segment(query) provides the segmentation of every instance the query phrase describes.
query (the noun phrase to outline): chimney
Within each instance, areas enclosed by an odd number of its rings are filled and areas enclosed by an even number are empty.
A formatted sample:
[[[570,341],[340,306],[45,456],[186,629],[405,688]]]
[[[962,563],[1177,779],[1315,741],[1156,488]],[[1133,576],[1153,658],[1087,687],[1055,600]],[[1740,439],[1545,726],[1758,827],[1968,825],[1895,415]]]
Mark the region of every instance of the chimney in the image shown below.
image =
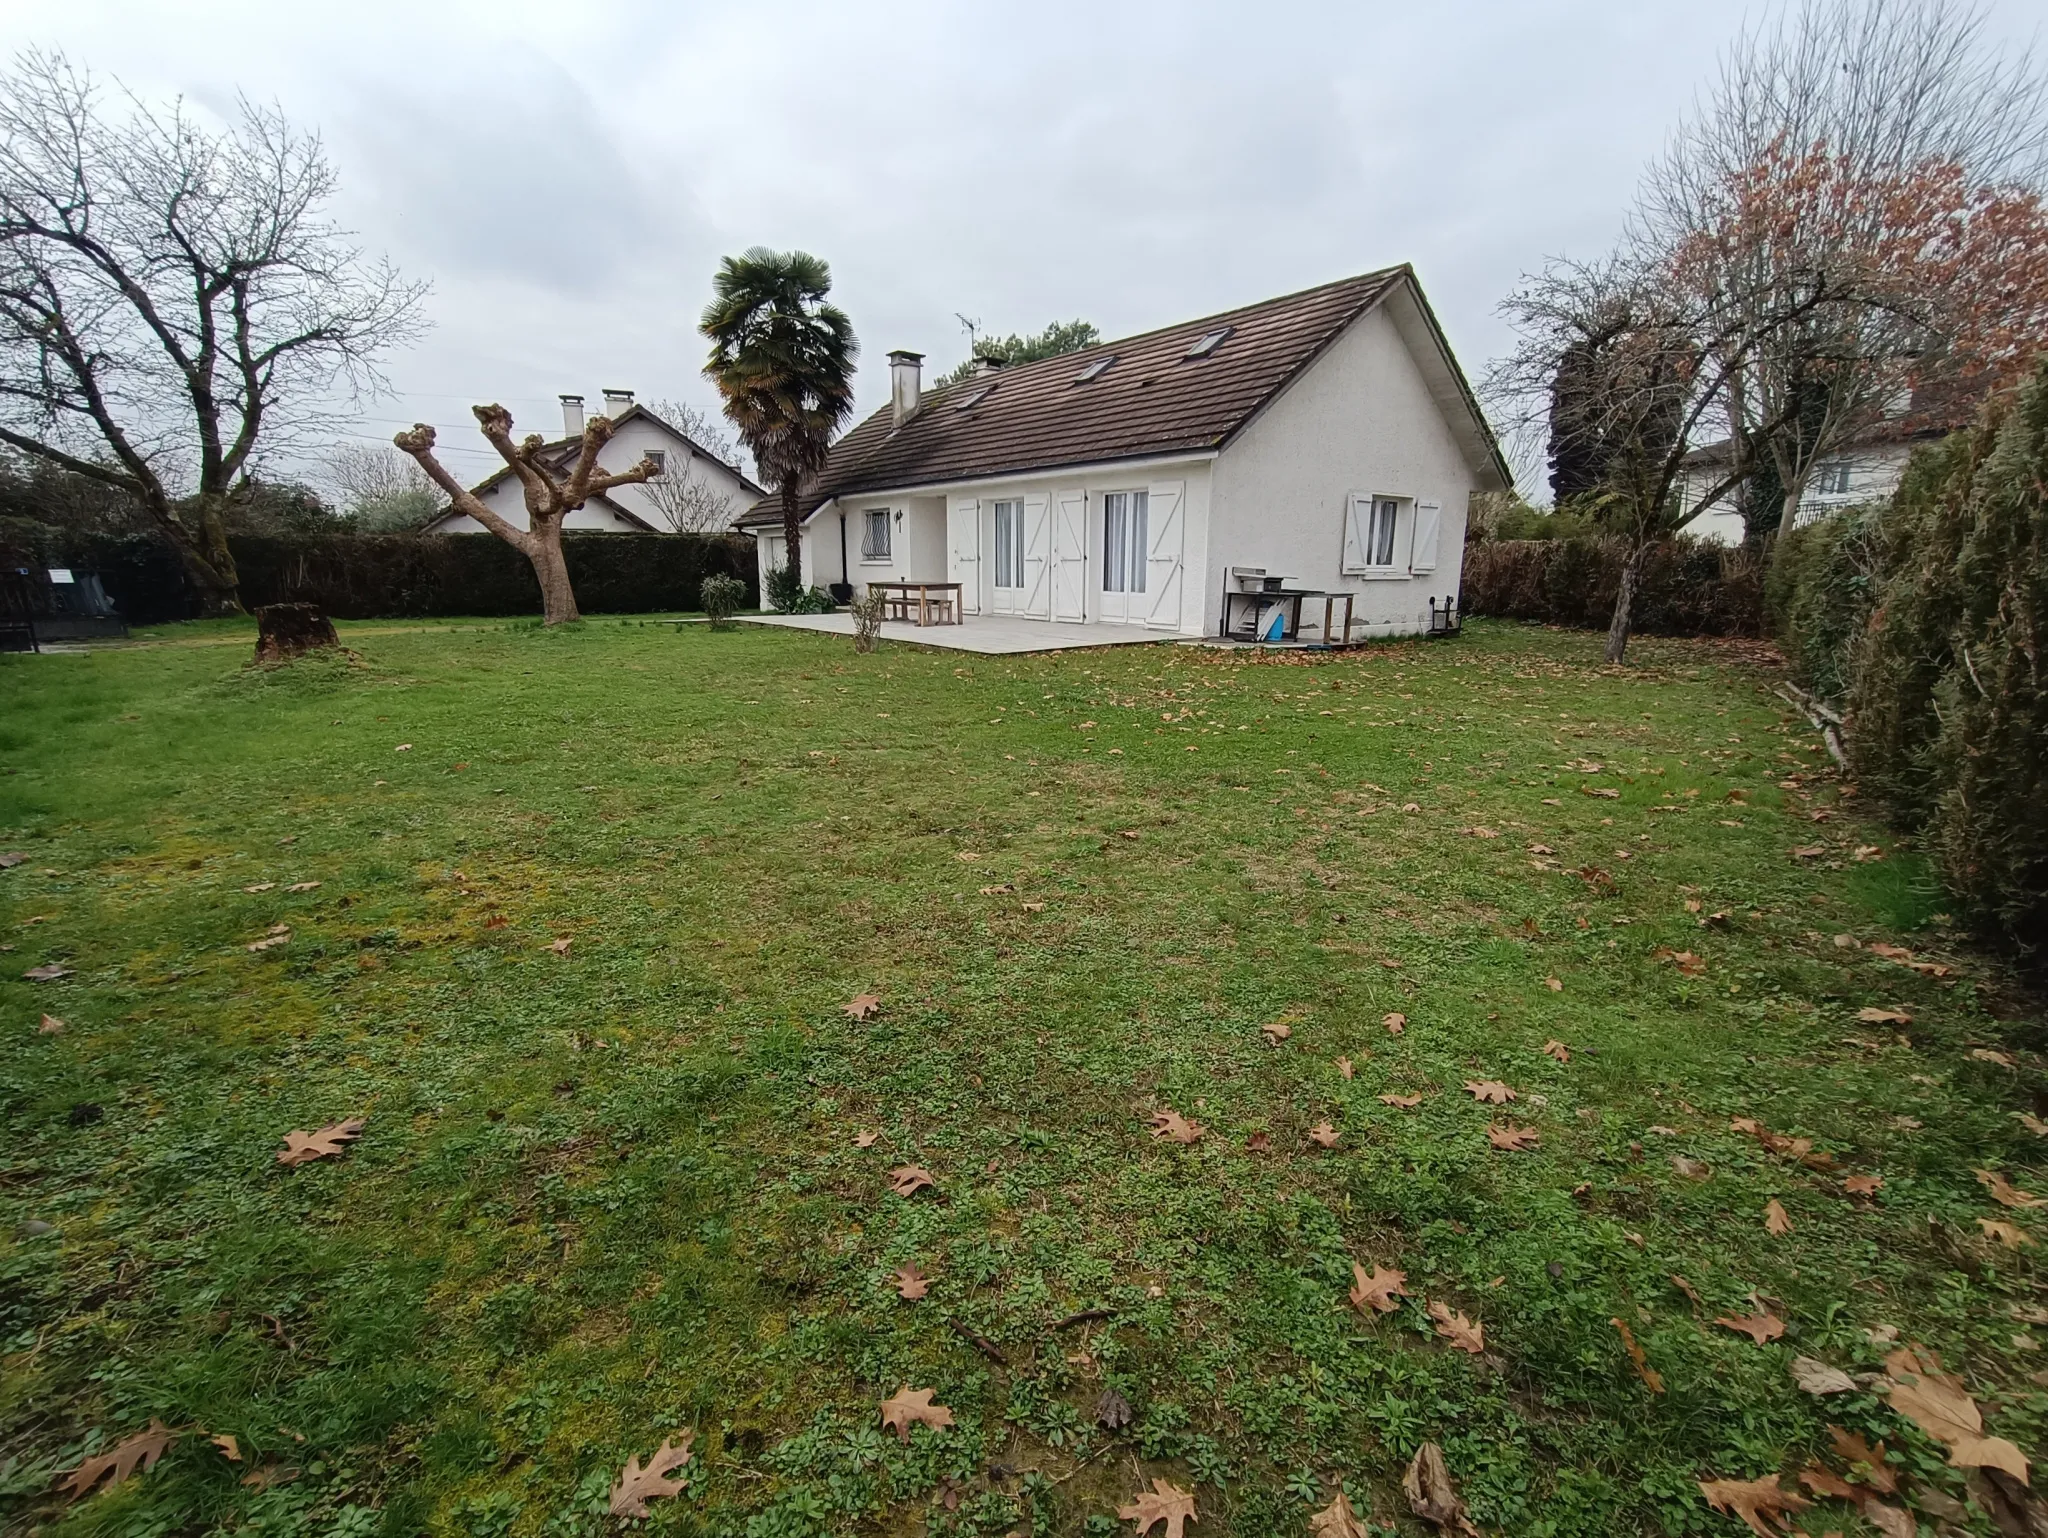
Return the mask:
[[[1004,360],[986,355],[977,355],[972,361],[972,371],[970,377],[979,378],[986,378],[995,374],[1004,366]]]
[[[634,404],[634,393],[630,390],[607,388],[602,391],[604,399],[606,416],[615,417]]]
[[[585,407],[584,396],[577,394],[563,394],[558,397],[562,406],[564,432],[565,436],[573,438],[582,436],[585,424]]]
[[[899,428],[917,412],[920,403],[922,353],[899,350],[888,354],[891,376],[891,390],[894,424]]]

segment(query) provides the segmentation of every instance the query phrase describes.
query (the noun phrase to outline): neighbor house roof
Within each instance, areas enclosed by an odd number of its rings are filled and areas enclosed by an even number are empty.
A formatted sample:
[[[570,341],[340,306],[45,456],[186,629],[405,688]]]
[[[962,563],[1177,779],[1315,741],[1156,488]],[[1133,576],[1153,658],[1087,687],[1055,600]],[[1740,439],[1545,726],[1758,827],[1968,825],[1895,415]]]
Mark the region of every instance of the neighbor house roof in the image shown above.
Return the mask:
[[[1041,469],[1220,449],[1301,374],[1360,316],[1398,290],[1412,294],[1426,347],[1442,360],[1438,373],[1452,413],[1466,417],[1468,448],[1491,464],[1505,486],[1511,478],[1484,418],[1407,266],[1370,273],[1049,359],[1007,367],[925,393],[915,414],[899,428],[888,406],[876,412],[835,443],[823,471],[804,490],[800,507],[806,517],[831,497]],[[781,499],[769,495],[736,520],[740,528],[780,523]],[[1194,345],[1217,331],[1228,334],[1202,356],[1189,356]]]
[[[760,496],[764,491],[737,467],[725,461],[647,407],[635,403],[611,419],[615,426],[623,425],[637,417],[644,417],[700,456],[722,466],[738,480],[744,488]],[[553,468],[561,468],[565,455],[581,442],[581,434],[559,438],[544,444],[541,451]],[[505,466],[470,488],[472,494],[480,496],[495,488],[513,474],[511,467]],[[652,525],[601,494],[589,500],[599,502],[648,531],[655,532]],[[420,527],[427,528],[458,511],[452,505],[444,505]]]

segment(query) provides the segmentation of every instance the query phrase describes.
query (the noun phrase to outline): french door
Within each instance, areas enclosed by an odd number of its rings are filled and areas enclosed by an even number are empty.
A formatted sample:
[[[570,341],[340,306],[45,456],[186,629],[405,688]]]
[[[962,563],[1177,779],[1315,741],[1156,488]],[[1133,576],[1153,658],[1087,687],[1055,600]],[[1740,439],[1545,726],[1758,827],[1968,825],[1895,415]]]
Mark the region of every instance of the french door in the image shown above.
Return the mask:
[[[1149,499],[1147,490],[1110,492],[1103,495],[1101,619],[1115,623],[1143,623],[1148,618],[1147,590]]]

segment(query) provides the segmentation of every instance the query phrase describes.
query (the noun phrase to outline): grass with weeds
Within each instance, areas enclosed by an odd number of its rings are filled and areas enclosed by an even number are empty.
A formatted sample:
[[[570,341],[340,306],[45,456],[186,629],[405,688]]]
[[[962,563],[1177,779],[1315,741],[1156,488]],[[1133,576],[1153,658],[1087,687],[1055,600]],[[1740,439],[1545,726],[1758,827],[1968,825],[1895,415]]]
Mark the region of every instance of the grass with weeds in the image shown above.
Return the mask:
[[[2045,1193],[2040,1022],[1998,964],[1961,944],[1918,857],[1863,819],[1746,649],[1638,640],[1630,670],[1599,667],[1597,637],[1475,623],[1457,642],[1261,658],[1174,646],[990,659],[785,632],[601,620],[556,633],[499,624],[343,625],[356,657],[242,671],[247,626],[181,626],[124,649],[0,662],[0,847],[28,857],[0,875],[0,1517],[58,1535],[597,1535],[622,1462],[694,1431],[687,1494],[655,1503],[646,1531],[782,1538],[828,1533],[1099,1534],[1153,1476],[1196,1492],[1199,1535],[1298,1533],[1340,1486],[1378,1531],[1416,1532],[1398,1477],[1432,1439],[1482,1527],[1522,1535],[1738,1532],[1695,1485],[1828,1462],[1830,1422],[1889,1444],[1907,1487],[1965,1498],[1964,1477],[1868,1383],[1820,1402],[1792,1382],[1796,1354],[1870,1374],[1889,1325],[1965,1374],[1992,1431],[2032,1451],[2048,1441],[2037,1252],[1995,1244],[1976,1220],[2048,1221],[1991,1204],[1976,1168]],[[151,1471],[67,1505],[55,1480],[154,1415],[183,1434]],[[876,1407],[904,1386],[933,1389],[955,1424],[898,1441]],[[282,1168],[282,1137],[356,1115],[366,1130],[342,1157]],[[1412,1298],[1368,1318],[1346,1304],[1354,1261],[1405,1270]],[[1430,1301],[1480,1322],[1485,1353],[1455,1352],[1432,1329]],[[1763,1347],[1711,1321],[1768,1309],[1787,1332]],[[1806,1162],[1730,1128],[1740,1117],[1812,1143]],[[1207,1128],[1185,1147],[1149,1135],[1164,1108]],[[1835,1502],[1801,1515],[1807,1530],[1861,1531]],[[1493,1123],[1535,1128],[1533,1152],[1492,1148]],[[1665,1392],[1638,1378],[1615,1320],[1626,1322]],[[908,1163],[936,1184],[897,1198],[887,1172]],[[1127,1428],[1095,1423],[1105,1390],[1129,1401]],[[907,1262],[932,1279],[914,1303],[890,1285]],[[1504,1080],[1517,1100],[1481,1105],[1464,1082]],[[1874,1198],[1844,1193],[1847,1173],[1882,1175]]]

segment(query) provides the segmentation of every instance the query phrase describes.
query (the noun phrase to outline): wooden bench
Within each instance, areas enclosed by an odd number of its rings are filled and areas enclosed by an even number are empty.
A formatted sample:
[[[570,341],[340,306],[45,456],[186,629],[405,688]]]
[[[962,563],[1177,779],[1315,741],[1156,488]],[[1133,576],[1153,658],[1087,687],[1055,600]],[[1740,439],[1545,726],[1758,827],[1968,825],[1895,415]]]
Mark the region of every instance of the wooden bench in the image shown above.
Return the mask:
[[[964,624],[962,595],[964,585],[957,582],[926,582],[903,580],[869,581],[869,589],[884,594],[885,618],[915,623],[922,628],[937,624]]]

